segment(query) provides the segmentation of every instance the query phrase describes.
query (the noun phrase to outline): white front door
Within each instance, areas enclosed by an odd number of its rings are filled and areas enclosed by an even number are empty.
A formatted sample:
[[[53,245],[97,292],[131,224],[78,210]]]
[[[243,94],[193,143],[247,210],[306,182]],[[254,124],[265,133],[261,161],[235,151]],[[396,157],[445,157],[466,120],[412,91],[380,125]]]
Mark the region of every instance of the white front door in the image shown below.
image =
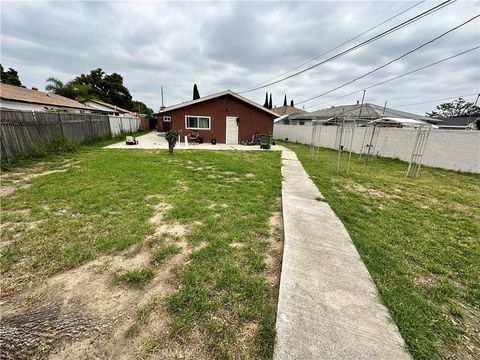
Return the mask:
[[[226,144],[238,144],[238,132],[237,117],[231,117],[227,116],[226,119]]]

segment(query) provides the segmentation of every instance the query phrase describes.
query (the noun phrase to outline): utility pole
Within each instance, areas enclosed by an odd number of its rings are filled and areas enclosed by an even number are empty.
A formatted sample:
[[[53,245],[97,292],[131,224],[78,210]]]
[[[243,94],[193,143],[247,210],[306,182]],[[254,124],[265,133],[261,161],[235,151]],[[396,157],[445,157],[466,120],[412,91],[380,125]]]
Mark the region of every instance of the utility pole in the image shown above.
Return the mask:
[[[161,86],[161,108],[159,109],[163,110],[165,108],[164,103],[163,88],[163,86]]]

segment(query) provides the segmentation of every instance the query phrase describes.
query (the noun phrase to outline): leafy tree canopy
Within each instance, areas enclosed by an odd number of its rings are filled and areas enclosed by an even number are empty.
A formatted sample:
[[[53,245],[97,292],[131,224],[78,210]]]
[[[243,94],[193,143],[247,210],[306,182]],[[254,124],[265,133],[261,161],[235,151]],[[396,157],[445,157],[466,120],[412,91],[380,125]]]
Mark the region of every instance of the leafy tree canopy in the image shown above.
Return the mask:
[[[17,71],[11,68],[10,68],[6,71],[4,71],[4,67],[0,64],[0,81],[5,84],[13,85],[18,86],[22,86],[22,84],[19,78],[18,73]]]
[[[106,102],[126,109],[133,110],[132,96],[127,88],[123,84],[123,78],[120,74],[114,73],[109,75],[99,68],[94,70],[93,70],[88,74],[82,74],[74,79],[72,82],[73,85],[84,85],[89,87],[89,95],[92,95]]]
[[[140,101],[133,100],[132,102],[133,106],[133,110],[141,114],[146,114],[148,118],[154,117],[153,116],[153,111],[151,108],[147,107],[147,105]]]
[[[444,103],[437,106],[436,109],[429,113],[426,111],[426,115],[430,117],[441,118],[456,117],[461,116],[480,115],[480,107],[476,106],[471,102],[469,102],[462,98],[458,99],[448,103]]]
[[[119,107],[127,109],[134,112],[144,113],[149,117],[153,117],[153,110],[149,108],[141,101],[134,101],[129,91],[123,84],[123,77],[117,73],[107,74],[100,68],[91,71],[87,74],[81,74],[69,82],[65,83],[58,79],[53,77],[49,77],[46,82],[45,90],[63,96],[80,101],[92,99],[100,100]]]

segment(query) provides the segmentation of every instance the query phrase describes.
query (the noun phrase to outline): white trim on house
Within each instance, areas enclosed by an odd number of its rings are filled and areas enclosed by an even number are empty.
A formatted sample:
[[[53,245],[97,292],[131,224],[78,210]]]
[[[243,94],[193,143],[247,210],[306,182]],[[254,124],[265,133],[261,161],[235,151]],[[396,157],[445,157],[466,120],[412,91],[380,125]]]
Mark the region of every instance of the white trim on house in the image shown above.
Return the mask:
[[[178,104],[167,107],[161,110],[159,114],[170,111],[180,108],[203,102],[209,100],[227,95],[230,95],[257,108],[270,114],[276,117],[279,117],[279,115],[271,110],[267,109],[260,105],[234,92],[230,90],[226,90],[221,92],[194,100],[188,101]]]
[[[210,116],[198,115],[185,115],[185,127],[186,129],[201,130],[211,130],[211,118]],[[203,118],[209,119],[208,120],[209,124],[208,128],[192,127],[188,127],[187,118],[189,118],[189,117],[193,118],[197,118],[197,126],[198,124],[198,119]]]

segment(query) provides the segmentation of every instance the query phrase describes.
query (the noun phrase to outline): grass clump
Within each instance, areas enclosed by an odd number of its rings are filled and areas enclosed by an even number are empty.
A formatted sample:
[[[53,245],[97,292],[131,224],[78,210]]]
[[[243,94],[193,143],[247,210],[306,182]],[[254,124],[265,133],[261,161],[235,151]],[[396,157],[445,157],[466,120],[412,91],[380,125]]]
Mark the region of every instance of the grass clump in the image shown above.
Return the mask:
[[[170,245],[163,246],[153,252],[152,257],[152,263],[156,265],[159,265],[163,263],[167,258],[175,255],[180,253],[182,251],[182,247],[177,245],[172,244]]]
[[[137,269],[126,271],[120,274],[115,275],[114,280],[114,284],[119,285],[119,284],[134,288],[140,289],[146,286],[154,277],[156,273],[152,269],[148,268],[141,269]]]

